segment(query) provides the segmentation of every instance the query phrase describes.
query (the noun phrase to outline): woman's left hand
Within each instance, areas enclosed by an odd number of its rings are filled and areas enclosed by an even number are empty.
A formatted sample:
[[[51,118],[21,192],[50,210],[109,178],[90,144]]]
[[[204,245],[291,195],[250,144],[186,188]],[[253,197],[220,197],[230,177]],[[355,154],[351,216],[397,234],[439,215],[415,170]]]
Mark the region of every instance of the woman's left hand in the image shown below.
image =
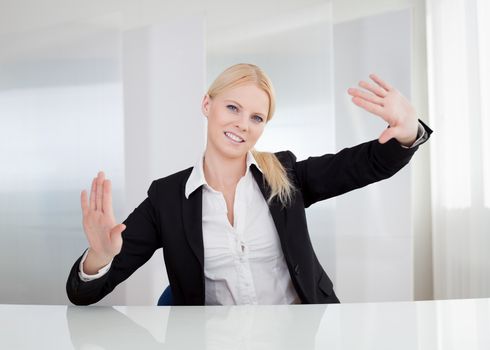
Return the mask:
[[[406,146],[410,146],[415,142],[418,129],[418,121],[414,107],[409,102],[398,90],[387,83],[374,74],[370,74],[370,78],[378,85],[374,85],[368,82],[360,81],[359,85],[372,93],[355,88],[349,88],[348,93],[352,96],[352,101],[357,105],[372,113],[377,115],[384,119],[391,127],[385,129],[378,139],[382,144],[388,141],[392,138],[396,138],[399,143]]]

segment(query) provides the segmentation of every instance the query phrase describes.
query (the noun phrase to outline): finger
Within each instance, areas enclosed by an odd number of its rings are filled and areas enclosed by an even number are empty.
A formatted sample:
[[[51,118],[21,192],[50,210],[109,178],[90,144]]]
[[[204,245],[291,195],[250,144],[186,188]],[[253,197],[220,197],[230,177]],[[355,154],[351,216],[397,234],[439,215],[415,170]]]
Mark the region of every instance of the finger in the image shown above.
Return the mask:
[[[88,214],[89,206],[87,197],[87,193],[84,189],[81,193],[81,205],[83,216],[85,216]]]
[[[349,94],[355,97],[359,97],[364,99],[370,102],[377,104],[381,106],[384,106],[383,99],[377,96],[358,89],[353,88],[349,88],[348,90]]]
[[[111,180],[107,179],[104,181],[103,192],[102,211],[110,215],[113,215],[112,204],[112,200],[111,189],[112,187]]]
[[[359,97],[353,97],[352,100],[355,104],[364,109],[383,118],[384,119],[386,118],[384,112],[383,107],[365,100]]]
[[[97,211],[101,211],[102,209],[102,202],[103,188],[104,174],[101,170],[98,174],[97,178],[96,193],[96,209]]]
[[[92,182],[91,188],[90,199],[90,209],[92,210],[96,210],[96,182],[97,178],[94,178]]]
[[[392,86],[380,78],[379,76],[375,74],[371,74],[370,77],[370,78],[378,84],[387,91],[389,91],[393,89]]]
[[[377,86],[365,81],[360,81],[358,85],[370,91],[379,97],[383,98],[387,96],[387,91],[382,88],[383,87]]]
[[[389,128],[385,129],[378,139],[381,144],[383,144],[390,140],[392,138],[396,136],[396,129],[394,128]]]

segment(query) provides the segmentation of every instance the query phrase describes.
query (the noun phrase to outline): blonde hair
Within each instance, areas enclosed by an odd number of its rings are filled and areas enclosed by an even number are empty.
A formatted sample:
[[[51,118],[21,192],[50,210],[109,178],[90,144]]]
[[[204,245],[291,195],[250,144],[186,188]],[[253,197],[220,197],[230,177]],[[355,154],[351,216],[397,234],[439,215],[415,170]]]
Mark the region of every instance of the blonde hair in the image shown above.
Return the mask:
[[[240,63],[231,66],[224,70],[214,81],[210,86],[207,92],[210,98],[212,98],[228,89],[241,85],[252,83],[264,91],[269,97],[269,108],[266,120],[266,123],[272,119],[275,111],[275,92],[271,81],[264,71],[256,65],[245,63]],[[261,152],[252,147],[251,152],[264,174],[265,179],[270,187],[271,191],[266,203],[270,204],[276,195],[283,207],[289,206],[294,192],[294,186],[288,177],[286,171],[274,153],[268,152]]]

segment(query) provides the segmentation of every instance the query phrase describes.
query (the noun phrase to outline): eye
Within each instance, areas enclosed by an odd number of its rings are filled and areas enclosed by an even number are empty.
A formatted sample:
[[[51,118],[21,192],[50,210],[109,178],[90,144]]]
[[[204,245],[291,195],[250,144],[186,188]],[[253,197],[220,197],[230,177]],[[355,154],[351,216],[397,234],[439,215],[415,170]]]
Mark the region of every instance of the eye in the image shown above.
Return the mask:
[[[235,112],[239,110],[238,109],[236,106],[229,104],[231,105],[227,105],[226,107],[231,110]],[[254,115],[252,118],[257,121],[262,123],[263,119],[262,117],[258,115]]]
[[[255,120],[256,120],[260,122],[264,121],[263,120],[263,118],[261,116],[257,115],[254,116]]]

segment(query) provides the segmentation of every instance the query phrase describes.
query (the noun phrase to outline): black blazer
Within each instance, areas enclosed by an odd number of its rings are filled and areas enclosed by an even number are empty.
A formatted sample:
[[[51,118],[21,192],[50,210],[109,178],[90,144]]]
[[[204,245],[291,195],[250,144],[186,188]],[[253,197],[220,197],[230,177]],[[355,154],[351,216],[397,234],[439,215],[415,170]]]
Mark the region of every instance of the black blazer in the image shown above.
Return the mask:
[[[67,294],[71,302],[77,305],[87,305],[99,301],[152,257],[156,249],[163,248],[163,255],[175,305],[205,305],[204,254],[202,231],[202,185],[186,199],[184,193],[186,182],[193,168],[191,167],[152,182],[147,193],[147,197],[125,220],[126,229],[122,232],[123,242],[121,252],[114,258],[110,270],[100,278],[86,283],[79,279],[78,272],[81,256],[74,264],[69,274],[66,286]],[[316,202],[321,201],[390,177],[407,164],[419,146],[407,149],[402,147],[395,138],[382,145],[377,139],[349,148],[345,148],[337,153],[310,157],[299,162],[291,151],[283,151],[274,153],[287,171],[288,175],[297,189],[291,205],[283,209],[276,197],[269,208],[280,239],[283,252],[293,283],[302,303],[339,303],[334,291],[332,282],[318,261],[310,240],[304,209]],[[250,169],[265,198],[269,196],[270,189],[260,171],[252,164]],[[429,137],[433,131],[419,119]]]

